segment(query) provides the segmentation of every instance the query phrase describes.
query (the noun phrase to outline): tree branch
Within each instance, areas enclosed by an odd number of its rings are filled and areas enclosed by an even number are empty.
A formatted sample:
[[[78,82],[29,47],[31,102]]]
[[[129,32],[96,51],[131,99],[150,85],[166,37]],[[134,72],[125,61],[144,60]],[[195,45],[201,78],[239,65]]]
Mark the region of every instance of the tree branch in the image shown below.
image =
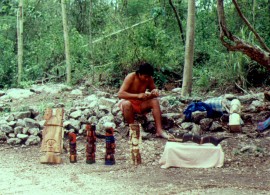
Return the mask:
[[[178,13],[174,5],[173,4],[172,0],[169,0],[169,4],[170,4],[173,10],[178,24],[180,30],[180,34],[184,47],[185,45],[185,38],[184,37],[182,24]]]
[[[219,22],[220,34],[220,38],[223,45],[230,51],[238,51],[243,53],[248,56],[253,60],[264,66],[269,70],[270,70],[270,53],[266,51],[265,51],[258,47],[250,44],[239,38],[235,36],[228,30],[226,25],[224,9],[223,0],[218,0],[217,3],[217,7]],[[225,38],[229,39],[231,42],[226,41]]]
[[[251,31],[252,31],[259,42],[265,51],[266,50],[268,52],[270,52],[270,50],[265,44],[263,40],[260,36],[255,30],[246,18],[241,11],[239,6],[237,2],[237,0],[232,0],[240,17],[246,24]]]

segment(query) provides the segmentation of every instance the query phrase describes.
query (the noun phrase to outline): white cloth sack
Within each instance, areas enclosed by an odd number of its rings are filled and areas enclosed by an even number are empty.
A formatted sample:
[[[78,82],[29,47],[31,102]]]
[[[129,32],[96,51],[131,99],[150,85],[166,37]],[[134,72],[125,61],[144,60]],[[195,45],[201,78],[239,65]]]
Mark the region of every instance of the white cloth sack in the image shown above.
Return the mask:
[[[178,142],[167,142],[162,156],[160,160],[159,161],[160,166],[161,164],[161,168],[177,167],[194,168],[205,168],[218,167],[222,167],[224,163],[224,153],[220,144],[218,146],[214,146],[214,145],[210,143],[204,144],[199,144],[191,142],[180,143]]]

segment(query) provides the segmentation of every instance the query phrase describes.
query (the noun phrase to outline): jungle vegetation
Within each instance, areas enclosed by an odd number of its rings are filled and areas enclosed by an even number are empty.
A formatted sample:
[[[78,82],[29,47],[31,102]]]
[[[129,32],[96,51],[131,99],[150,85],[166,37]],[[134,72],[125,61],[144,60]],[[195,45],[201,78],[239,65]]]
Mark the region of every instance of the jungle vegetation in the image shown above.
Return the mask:
[[[137,61],[144,60],[154,65],[155,71],[154,77],[157,85],[161,88],[181,87],[184,66],[188,3],[186,0],[41,0],[1,0],[0,5],[0,88],[21,87],[35,83],[54,82],[66,82],[67,78],[66,51],[63,30],[63,22],[61,2],[65,1],[66,24],[68,35],[69,46],[70,80],[71,84],[77,84],[87,80],[94,85],[101,85],[118,87],[127,73],[136,70]],[[196,0],[195,18],[195,43],[192,81],[194,89],[205,91],[219,89],[224,91],[228,90],[228,86],[236,85],[242,88],[264,86],[270,84],[269,69],[243,53],[233,51],[225,47],[220,39],[219,19],[217,9],[217,0]],[[242,13],[263,40],[266,45],[270,46],[270,0],[237,0]],[[255,36],[239,16],[233,1],[223,0],[223,4],[226,15],[226,23],[232,34],[257,47],[261,47]],[[22,23],[23,27],[22,36],[22,47],[23,53],[21,74],[18,69],[18,61],[20,14],[20,2],[23,2]],[[233,43],[228,38],[227,43]]]

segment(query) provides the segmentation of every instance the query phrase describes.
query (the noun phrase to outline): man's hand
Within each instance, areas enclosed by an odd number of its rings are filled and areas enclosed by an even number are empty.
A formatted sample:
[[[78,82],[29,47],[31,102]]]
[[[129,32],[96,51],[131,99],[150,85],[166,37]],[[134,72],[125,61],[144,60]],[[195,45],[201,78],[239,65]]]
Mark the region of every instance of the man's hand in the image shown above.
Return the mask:
[[[158,89],[153,89],[151,92],[151,96],[154,97],[158,97],[159,96],[159,92]]]
[[[138,94],[138,99],[143,100],[144,100],[148,99],[151,94],[149,93],[142,93]]]
[[[145,100],[151,99],[159,96],[159,93],[157,89],[152,90],[151,92],[141,93],[138,95],[138,99]]]

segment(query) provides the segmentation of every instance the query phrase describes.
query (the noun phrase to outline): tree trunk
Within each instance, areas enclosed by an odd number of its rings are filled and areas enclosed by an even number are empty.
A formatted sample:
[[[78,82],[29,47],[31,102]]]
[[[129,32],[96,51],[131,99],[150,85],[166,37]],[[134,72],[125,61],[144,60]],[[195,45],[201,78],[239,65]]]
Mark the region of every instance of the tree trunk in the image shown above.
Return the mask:
[[[186,39],[185,58],[184,69],[183,76],[182,91],[181,95],[184,96],[190,96],[192,91],[192,73],[194,58],[194,48],[195,28],[195,0],[189,0],[188,3],[188,13],[187,28]]]
[[[23,0],[20,0],[19,3],[18,19],[17,30],[17,34],[18,44],[17,42],[18,48],[18,78],[17,83],[19,84],[21,82],[22,76],[23,58]]]
[[[69,85],[71,81],[71,71],[70,56],[69,39],[68,33],[68,29],[66,13],[66,0],[61,0],[62,15],[63,29],[64,36],[65,48],[66,64],[66,75],[67,73],[66,81]]]

